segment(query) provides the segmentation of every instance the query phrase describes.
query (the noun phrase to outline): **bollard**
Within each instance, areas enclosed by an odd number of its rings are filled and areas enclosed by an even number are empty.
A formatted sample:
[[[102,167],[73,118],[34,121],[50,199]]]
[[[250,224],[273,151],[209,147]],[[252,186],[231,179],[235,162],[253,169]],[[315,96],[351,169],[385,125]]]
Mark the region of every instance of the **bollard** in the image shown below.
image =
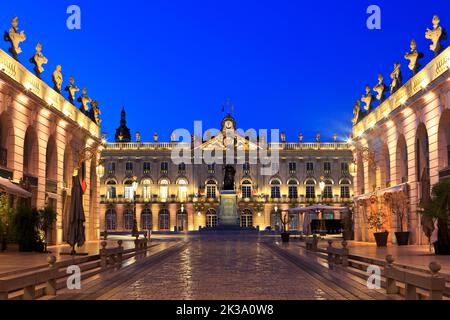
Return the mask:
[[[397,294],[398,292],[398,288],[396,285],[396,281],[391,276],[395,268],[393,265],[394,259],[392,255],[387,255],[386,258],[385,274],[386,278],[386,293],[389,294]]]
[[[429,300],[441,300],[443,299],[443,295],[445,288],[445,282],[446,280],[440,275],[439,274],[440,269],[441,271],[441,266],[439,263],[435,262],[431,262],[429,265],[429,269],[431,273],[431,283],[429,295]]]
[[[107,243],[106,241],[102,241],[101,244],[102,249],[100,249],[100,263],[101,269],[106,269],[108,265],[108,258],[106,252]]]
[[[330,266],[332,264],[335,263],[334,259],[334,255],[332,251],[333,247],[333,242],[332,240],[328,240],[328,250],[327,248],[328,254],[328,262]]]
[[[49,279],[46,283],[46,290],[45,288],[46,295],[55,296],[56,296],[57,291],[56,278],[58,270],[58,269],[55,263],[56,263],[56,257],[52,255],[47,258],[47,261],[49,265],[49,269],[52,270],[52,278]]]
[[[348,261],[349,249],[347,248],[348,244],[346,240],[343,240],[341,244],[342,244],[342,258],[341,262],[344,267],[347,267],[349,265]]]
[[[122,266],[122,258],[123,248],[122,246],[123,242],[122,240],[118,240],[118,250],[116,256],[116,265],[117,269],[120,269]]]

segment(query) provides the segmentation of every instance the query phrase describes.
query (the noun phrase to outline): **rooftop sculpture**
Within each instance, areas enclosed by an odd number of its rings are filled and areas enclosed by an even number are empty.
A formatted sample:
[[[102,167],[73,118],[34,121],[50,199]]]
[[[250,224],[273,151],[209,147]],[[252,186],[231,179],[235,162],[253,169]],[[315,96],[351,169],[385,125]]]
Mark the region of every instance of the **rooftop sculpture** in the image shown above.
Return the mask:
[[[61,65],[57,65],[55,70],[52,75],[53,85],[54,83],[54,90],[61,94],[62,83],[63,83],[62,67]]]
[[[16,15],[11,22],[12,27],[10,28],[9,32],[5,32],[4,39],[6,41],[11,43],[11,47],[9,51],[16,60],[18,60],[18,55],[23,52],[22,51],[19,45],[26,40],[26,36],[23,30],[19,32],[18,25],[19,23],[18,18]]]
[[[378,77],[378,83],[373,89],[376,93],[377,91],[376,99],[382,102],[385,100],[385,92],[387,89],[387,87],[383,82],[384,79],[382,74],[379,74]]]
[[[71,103],[74,104],[75,99],[75,95],[79,90],[79,89],[75,84],[75,79],[73,76],[69,78],[70,85],[65,88],[65,91],[68,91],[69,94],[68,98]]]
[[[86,114],[88,113],[89,109],[89,108],[88,104],[92,102],[91,98],[88,97],[86,88],[83,88],[82,92],[82,96],[76,100],[81,103],[80,110]]]
[[[36,52],[32,58],[30,58],[30,62],[34,64],[35,66],[34,70],[37,77],[40,78],[41,74],[44,70],[43,65],[48,63],[48,59],[42,54],[42,46],[40,42],[36,45]]]
[[[433,29],[431,30],[427,28],[427,30],[425,34],[425,38],[430,40],[433,42],[430,46],[430,50],[434,52],[436,57],[441,51],[442,49],[441,41],[446,39],[447,35],[445,29],[440,26],[440,21],[439,16],[435,15],[432,20],[433,25]]]
[[[390,86],[391,94],[395,93],[402,85],[402,78],[401,69],[400,71],[401,64],[399,63],[395,63],[394,65],[394,69],[390,76],[392,80]]]
[[[373,96],[371,92],[371,89],[369,85],[367,85],[365,90],[366,92],[366,94],[362,96],[361,100],[364,104],[365,102],[364,110],[369,111],[370,111],[372,106],[371,105],[373,100]]]
[[[410,44],[411,51],[406,53],[404,57],[406,59],[410,61],[408,67],[413,73],[413,75],[416,74],[417,70],[420,68],[420,64],[418,62],[419,59],[423,58],[423,54],[419,52],[418,53],[416,42],[413,38]]]

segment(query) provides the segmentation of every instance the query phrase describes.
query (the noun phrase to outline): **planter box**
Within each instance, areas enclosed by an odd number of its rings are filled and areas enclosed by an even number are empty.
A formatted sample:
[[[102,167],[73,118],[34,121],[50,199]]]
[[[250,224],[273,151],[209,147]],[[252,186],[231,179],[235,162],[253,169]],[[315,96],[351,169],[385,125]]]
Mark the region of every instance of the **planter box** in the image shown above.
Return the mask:
[[[387,242],[389,233],[387,232],[377,232],[375,233],[374,234],[375,240],[378,247],[385,247],[387,246]]]
[[[397,241],[397,244],[400,246],[405,246],[409,244],[409,240],[410,232],[395,232],[395,236]]]

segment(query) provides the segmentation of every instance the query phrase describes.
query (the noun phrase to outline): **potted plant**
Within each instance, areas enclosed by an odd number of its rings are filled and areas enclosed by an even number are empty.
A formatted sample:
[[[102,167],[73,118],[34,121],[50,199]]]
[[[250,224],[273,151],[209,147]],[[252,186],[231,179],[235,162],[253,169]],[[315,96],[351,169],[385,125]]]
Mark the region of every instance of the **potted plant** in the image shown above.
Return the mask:
[[[385,213],[381,210],[373,210],[369,212],[369,214],[367,220],[368,225],[370,229],[375,230],[374,235],[376,243],[378,247],[383,247],[387,246],[388,235],[389,233],[388,231],[384,230],[384,225],[386,221],[386,217]],[[377,199],[371,199],[371,202],[377,201]]]
[[[432,198],[428,201],[421,205],[423,209],[422,214],[426,217],[430,218],[433,222],[437,221],[438,233],[438,239],[433,243],[435,250],[435,254],[440,255],[450,255],[450,238],[448,228],[448,218],[450,207],[450,181],[441,181],[432,188]]]
[[[43,209],[39,211],[39,228],[41,232],[42,236],[40,237],[41,241],[43,244],[42,252],[48,253],[47,248],[47,244],[48,236],[49,232],[53,230],[53,225],[57,218],[57,213],[50,207],[48,206]],[[39,249],[41,249],[40,246]],[[36,250],[39,251],[41,250]]]
[[[288,243],[290,240],[290,234],[288,231],[288,226],[290,222],[289,212],[281,210],[279,212],[280,221],[282,225],[282,231],[281,236],[283,244],[284,243]]]
[[[9,202],[9,196],[5,193],[1,193],[0,196],[0,251],[6,251],[7,249],[8,241],[11,240],[11,223],[14,214],[14,210],[10,207]]]
[[[408,221],[408,207],[406,202],[407,200],[405,193],[401,192],[396,193],[392,194],[387,193],[385,196],[386,201],[389,203],[392,210],[392,213],[396,216],[397,220],[398,231],[394,233],[396,238],[398,246],[404,246],[409,244],[410,231],[404,231],[405,225]]]
[[[24,252],[31,252],[35,250],[38,245],[39,239],[38,233],[39,221],[39,214],[37,210],[31,208],[26,200],[20,199],[18,202],[17,207],[16,214],[14,218],[14,223],[15,233],[18,241],[19,247],[19,251]]]

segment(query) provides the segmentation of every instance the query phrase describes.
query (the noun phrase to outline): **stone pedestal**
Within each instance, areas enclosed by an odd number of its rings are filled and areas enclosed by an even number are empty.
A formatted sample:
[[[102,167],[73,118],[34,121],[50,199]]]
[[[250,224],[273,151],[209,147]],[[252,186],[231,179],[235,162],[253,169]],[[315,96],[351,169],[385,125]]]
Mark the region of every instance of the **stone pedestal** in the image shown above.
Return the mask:
[[[220,204],[219,221],[219,228],[239,228],[238,212],[237,207],[237,197],[235,191],[222,191],[220,196],[221,198]]]

